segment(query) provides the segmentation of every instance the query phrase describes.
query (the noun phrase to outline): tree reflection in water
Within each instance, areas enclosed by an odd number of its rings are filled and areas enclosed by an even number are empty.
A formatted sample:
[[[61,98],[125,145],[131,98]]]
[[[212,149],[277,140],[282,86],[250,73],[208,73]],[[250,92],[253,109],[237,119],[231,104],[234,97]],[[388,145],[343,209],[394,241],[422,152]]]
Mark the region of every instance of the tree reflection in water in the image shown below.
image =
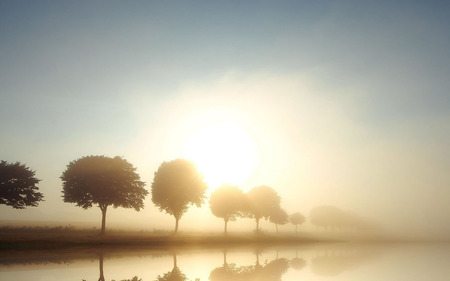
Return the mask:
[[[247,266],[240,266],[238,267],[234,264],[228,264],[226,261],[226,251],[224,254],[224,266],[216,268],[210,273],[209,280],[214,281],[243,281],[250,280],[277,281],[281,280],[282,275],[286,272],[289,267],[289,262],[287,259],[283,258],[276,259],[272,261],[265,265],[260,265],[258,257],[259,254],[257,252],[257,259],[255,265]]]
[[[98,281],[104,281],[106,280],[104,276],[104,272],[103,267],[104,257],[103,253],[100,253],[98,254],[99,258],[99,277]],[[141,281],[143,280],[138,277],[139,276],[135,276],[130,279],[124,279],[120,281]],[[84,279],[82,279],[82,281],[87,281]],[[112,281],[114,281],[113,279]]]
[[[186,276],[181,272],[177,265],[177,261],[176,254],[173,254],[174,265],[172,270],[164,274],[163,276],[159,275],[157,276],[156,280],[161,281],[183,281],[187,280]]]
[[[298,270],[299,270],[303,269],[306,265],[306,261],[304,259],[300,258],[298,258],[298,251],[296,248],[296,257],[291,260],[290,262],[290,266],[295,269]]]

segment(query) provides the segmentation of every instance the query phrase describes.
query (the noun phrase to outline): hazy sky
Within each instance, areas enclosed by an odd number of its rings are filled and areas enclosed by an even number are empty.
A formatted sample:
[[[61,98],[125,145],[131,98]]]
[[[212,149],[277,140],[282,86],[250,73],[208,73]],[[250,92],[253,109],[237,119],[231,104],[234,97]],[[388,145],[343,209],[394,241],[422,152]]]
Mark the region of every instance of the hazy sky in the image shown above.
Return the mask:
[[[314,205],[331,204],[376,218],[389,227],[399,225],[424,232],[450,234],[450,32],[449,5],[443,1],[112,1],[1,1],[0,6],[0,159],[12,162],[19,161],[36,170],[46,200],[39,207],[21,211],[0,205],[0,219],[19,220],[37,219],[100,222],[99,208],[87,211],[62,202],[60,177],[68,162],[87,155],[122,156],[133,164],[149,188],[155,171],[162,162],[185,156],[187,143],[193,133],[215,122],[230,122],[247,134],[254,145],[257,163],[250,176],[239,185],[245,190],[265,183],[278,191],[288,212],[299,211],[307,215]],[[156,210],[149,195],[141,212],[114,210],[108,211],[107,226],[122,222],[136,222],[151,229],[172,228],[173,218]],[[210,225],[222,226],[222,222],[205,211],[191,209],[181,221],[180,230]],[[231,231],[239,222],[229,225]]]

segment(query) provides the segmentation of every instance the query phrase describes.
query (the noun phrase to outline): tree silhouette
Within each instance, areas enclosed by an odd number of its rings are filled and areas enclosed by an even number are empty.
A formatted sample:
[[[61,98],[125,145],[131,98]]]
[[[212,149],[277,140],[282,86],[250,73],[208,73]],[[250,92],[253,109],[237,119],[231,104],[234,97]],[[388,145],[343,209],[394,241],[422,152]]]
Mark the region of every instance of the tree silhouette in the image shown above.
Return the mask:
[[[274,209],[272,213],[271,213],[268,220],[276,225],[276,231],[278,234],[278,225],[283,225],[288,223],[289,221],[289,217],[287,213],[284,209],[280,208],[276,209]]]
[[[294,223],[296,232],[297,234],[297,229],[298,225],[303,224],[305,221],[305,217],[301,214],[299,212],[295,212],[297,213],[293,213],[289,218],[289,220],[293,225]]]
[[[23,209],[28,206],[38,206],[39,201],[43,201],[43,197],[42,193],[38,192],[39,188],[35,185],[41,181],[35,178],[35,171],[33,171],[24,165],[17,162],[12,164],[5,161],[0,161],[0,204],[11,206],[17,209]]]
[[[115,208],[120,207],[129,208],[133,208],[137,211],[144,207],[143,201],[148,192],[144,188],[145,184],[140,181],[140,176],[134,171],[136,170],[131,164],[121,157],[116,157],[112,158],[104,156],[86,156],[69,163],[61,178],[63,182],[63,194],[64,202],[74,203],[84,209],[90,208],[93,205],[98,205],[102,212],[102,223],[101,234],[105,234],[105,227],[107,207],[111,205]]]
[[[244,205],[244,192],[237,187],[228,184],[224,184],[215,190],[211,195],[209,203],[210,203],[210,208],[212,212],[216,217],[224,219],[224,233],[227,233],[227,225],[228,221],[232,221],[236,220],[236,217],[242,214],[242,210]]]
[[[174,216],[176,221],[175,228],[175,233],[177,233],[179,221],[182,216],[187,210],[190,204],[194,204],[198,207],[200,207],[205,197],[204,194],[208,187],[204,180],[203,175],[199,172],[197,167],[193,162],[183,159],[177,159],[169,162],[163,162],[155,173],[151,188],[152,190],[152,201],[160,210],[165,212]]]
[[[259,221],[261,218],[268,219],[270,215],[280,208],[280,197],[271,187],[262,185],[262,186],[255,187],[246,194],[246,205],[244,209],[247,217],[255,219],[256,223],[256,231],[259,231]]]

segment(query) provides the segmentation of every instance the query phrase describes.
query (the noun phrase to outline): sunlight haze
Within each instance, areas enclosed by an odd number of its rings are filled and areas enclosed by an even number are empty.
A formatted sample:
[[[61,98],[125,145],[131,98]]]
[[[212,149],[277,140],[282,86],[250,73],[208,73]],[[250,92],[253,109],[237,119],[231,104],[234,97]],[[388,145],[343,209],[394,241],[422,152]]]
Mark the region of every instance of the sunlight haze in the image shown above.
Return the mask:
[[[0,148],[0,160],[23,163],[35,171],[45,201],[35,207],[19,210],[0,204],[0,221],[60,222],[64,225],[86,223],[91,227],[99,227],[101,212],[97,206],[87,210],[63,202],[61,175],[71,161],[90,155],[120,156],[132,163],[149,193],[141,211],[120,208],[108,210],[107,224],[109,228],[127,228],[151,230],[173,230],[173,217],[158,210],[151,201],[151,187],[154,175],[161,163],[181,158],[194,161],[209,185],[207,196],[223,183],[231,183],[246,192],[256,186],[267,185],[277,191],[281,198],[281,205],[289,214],[299,212],[308,217],[310,210],[319,205],[333,205],[377,221],[386,232],[444,237],[450,235],[450,56],[449,4],[437,1],[379,1],[363,3],[356,1],[209,1],[141,2],[117,1],[109,2],[7,1],[0,4]],[[180,221],[180,231],[222,231],[223,221],[212,216],[207,197],[201,208],[191,207]],[[252,231],[254,222],[248,218],[229,223],[229,231]],[[262,222],[262,230],[275,231],[272,223]],[[295,230],[291,224],[279,227],[288,233]],[[313,229],[308,219],[299,229]]]

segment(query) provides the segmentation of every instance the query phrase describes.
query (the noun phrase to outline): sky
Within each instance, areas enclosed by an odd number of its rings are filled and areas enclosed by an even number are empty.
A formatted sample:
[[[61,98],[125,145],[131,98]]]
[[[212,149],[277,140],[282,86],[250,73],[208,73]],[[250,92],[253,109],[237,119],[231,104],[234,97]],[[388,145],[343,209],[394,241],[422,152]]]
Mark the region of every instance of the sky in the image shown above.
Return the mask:
[[[246,191],[257,185],[270,185],[281,195],[283,207],[290,213],[298,211],[306,215],[316,205],[334,205],[377,220],[388,229],[444,236],[450,234],[450,84],[448,77],[450,70],[450,33],[449,4],[443,1],[84,1],[1,1],[0,6],[0,159],[11,162],[20,161],[36,171],[45,200],[39,207],[17,210],[0,205],[0,220],[34,220],[100,223],[100,209],[83,210],[62,200],[62,183],[59,178],[69,162],[88,155],[122,156],[134,165],[149,190],[155,172],[162,162],[201,153],[199,147],[227,161],[221,168],[231,173],[246,170],[238,185]],[[157,211],[148,195],[142,211],[115,209],[108,210],[107,226],[125,224],[154,229],[172,229],[173,218]],[[221,228],[223,222],[212,216],[206,203],[202,209],[191,208],[180,221],[180,230],[199,230],[206,226]],[[217,128],[231,128],[228,132],[236,138],[221,136]],[[240,157],[223,139],[236,141]],[[249,225],[238,221],[230,224],[229,231]],[[192,142],[200,139],[207,140],[196,147]]]

